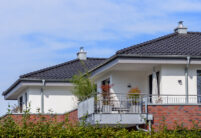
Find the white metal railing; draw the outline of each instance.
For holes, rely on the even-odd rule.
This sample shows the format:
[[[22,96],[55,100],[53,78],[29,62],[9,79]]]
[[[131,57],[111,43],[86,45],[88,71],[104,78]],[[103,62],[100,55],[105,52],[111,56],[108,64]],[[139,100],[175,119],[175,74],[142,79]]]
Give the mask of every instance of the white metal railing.
[[[160,104],[158,105],[165,104],[201,104],[201,95],[191,95],[185,96],[187,95],[149,95],[148,97],[147,95],[148,101],[148,103],[151,104]]]
[[[172,104],[176,105],[187,104],[201,104],[201,95],[187,95],[189,96],[183,95],[157,95],[137,94],[127,94],[115,93],[111,93],[107,95],[99,94],[79,103],[78,108],[78,117],[83,117],[83,116],[88,114],[89,115],[95,113],[135,113],[139,114],[143,113],[147,113],[147,106],[148,104],[165,105]]]
[[[94,113],[95,102],[94,99],[96,98],[92,97],[90,98],[89,98],[83,101],[78,104],[78,118],[82,117],[86,115],[89,115]]]
[[[95,112],[98,113],[146,113],[146,100],[143,94],[137,95],[128,95],[117,93],[111,93],[107,95],[98,94],[97,97],[95,105]]]

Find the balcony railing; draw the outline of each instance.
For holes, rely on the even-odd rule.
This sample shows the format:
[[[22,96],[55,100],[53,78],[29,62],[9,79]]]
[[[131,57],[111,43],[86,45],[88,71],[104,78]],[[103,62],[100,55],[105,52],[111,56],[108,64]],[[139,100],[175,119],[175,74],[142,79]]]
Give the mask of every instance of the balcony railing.
[[[173,105],[176,104],[174,105],[183,104],[201,104],[201,95],[187,95],[189,96],[183,95],[158,95],[160,96],[156,95],[147,95],[147,98],[148,104],[159,104],[157,105],[166,104],[170,104],[168,105],[173,104]]]
[[[111,113],[116,114],[114,113],[122,114],[126,113],[128,114],[132,113],[133,114],[146,114],[147,112],[147,105],[152,105],[150,104],[159,105],[165,105],[170,104],[174,105],[187,104],[201,104],[201,95],[187,95],[189,96],[183,95],[159,95],[161,96],[156,95],[138,94],[134,94],[130,95],[117,93],[111,93],[107,95],[99,94],[79,103],[78,110],[78,116],[82,117],[84,114],[103,113]]]
[[[146,113],[146,106],[147,102],[145,99],[145,95],[141,94],[142,95],[131,94],[133,95],[128,95],[117,93],[111,93],[108,95],[103,95],[101,94],[97,95],[95,105],[95,112],[98,113]]]

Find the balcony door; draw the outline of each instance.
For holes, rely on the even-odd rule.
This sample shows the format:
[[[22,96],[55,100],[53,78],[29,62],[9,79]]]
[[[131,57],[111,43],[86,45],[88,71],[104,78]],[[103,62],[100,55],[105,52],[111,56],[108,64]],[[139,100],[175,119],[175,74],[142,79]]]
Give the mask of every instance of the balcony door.
[[[108,102],[110,95],[110,78],[108,78],[102,81],[102,92],[103,100]]]

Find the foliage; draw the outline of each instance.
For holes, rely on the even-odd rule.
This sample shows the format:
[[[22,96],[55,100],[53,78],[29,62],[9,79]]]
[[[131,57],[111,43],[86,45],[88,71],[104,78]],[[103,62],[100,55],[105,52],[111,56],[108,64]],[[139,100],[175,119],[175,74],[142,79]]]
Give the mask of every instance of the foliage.
[[[201,131],[197,129],[191,130],[192,131],[186,130],[179,130],[175,129],[174,131],[168,131],[165,129],[161,131],[157,132],[152,132],[151,135],[147,132],[138,131],[134,130],[130,130],[123,128],[119,127],[113,128],[105,126],[100,128],[98,125],[94,126],[84,125],[74,125],[76,126],[70,125],[70,124],[68,120],[68,116],[66,116],[66,121],[64,122],[59,123],[55,121],[54,117],[51,119],[45,120],[41,115],[41,119],[37,121],[33,122],[28,121],[30,115],[26,114],[23,118],[24,122],[22,124],[18,124],[14,121],[10,115],[9,115],[4,119],[0,121],[2,121],[0,125],[0,137],[4,138],[4,137],[8,138],[15,137],[55,137],[80,137],[84,138],[95,137],[115,137],[113,138],[121,137],[128,138],[132,137],[137,138],[158,138],[162,137],[171,138],[179,137],[177,138],[190,137],[195,138],[200,137]]]
[[[18,105],[14,104],[12,107],[11,112],[14,113],[18,113],[20,111],[20,107]]]
[[[162,137],[169,138],[199,138],[201,134],[201,130],[195,125],[195,126],[192,130],[188,130],[182,127],[177,125],[173,131],[168,131],[164,125],[162,123],[163,129],[157,132],[152,131],[151,133],[147,132],[139,131],[130,129],[130,130],[123,128],[120,127],[122,126],[110,127],[99,127],[99,125],[98,124],[94,126],[86,125],[85,123],[72,125],[69,120],[68,115],[67,113],[64,122],[57,122],[56,118],[53,114],[51,118],[46,118],[40,114],[38,114],[39,119],[33,120],[31,122],[31,118],[29,113],[29,109],[25,111],[24,110],[23,118],[18,122],[12,118],[11,110],[9,110],[6,117],[0,119],[0,137],[4,138],[33,137],[35,138],[40,137],[48,138],[51,137],[56,138],[71,137],[80,138],[78,137],[87,138],[92,137],[99,138],[97,137],[109,138],[107,137],[115,138],[119,137],[128,138],[132,137],[135,138],[164,138]]]
[[[71,81],[75,86],[74,85],[73,94],[79,99],[77,100],[82,101],[86,99],[87,98],[92,97],[90,96],[95,95],[96,91],[96,86],[93,81],[89,79],[89,74],[83,75],[84,74],[80,74],[78,75],[74,75]]]

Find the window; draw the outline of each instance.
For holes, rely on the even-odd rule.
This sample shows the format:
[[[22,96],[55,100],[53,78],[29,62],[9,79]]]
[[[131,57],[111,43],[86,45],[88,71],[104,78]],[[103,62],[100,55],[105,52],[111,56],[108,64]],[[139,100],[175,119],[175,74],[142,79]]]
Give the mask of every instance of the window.
[[[152,95],[152,86],[153,84],[152,83],[153,79],[152,81],[153,77],[152,75],[153,74],[149,75],[149,94]],[[160,95],[160,72],[156,72],[156,75],[158,87],[158,95]]]
[[[161,72],[156,72],[157,79],[158,89],[158,95],[160,95],[160,81],[159,79],[160,75],[159,77],[160,73]]]
[[[197,102],[200,103],[201,103],[201,70],[197,70]]]
[[[19,103],[20,113],[22,113],[23,109],[23,98],[22,95],[19,99]]]
[[[25,95],[25,105],[27,109],[27,104],[28,100],[27,97],[28,99],[27,94],[26,92]]]

